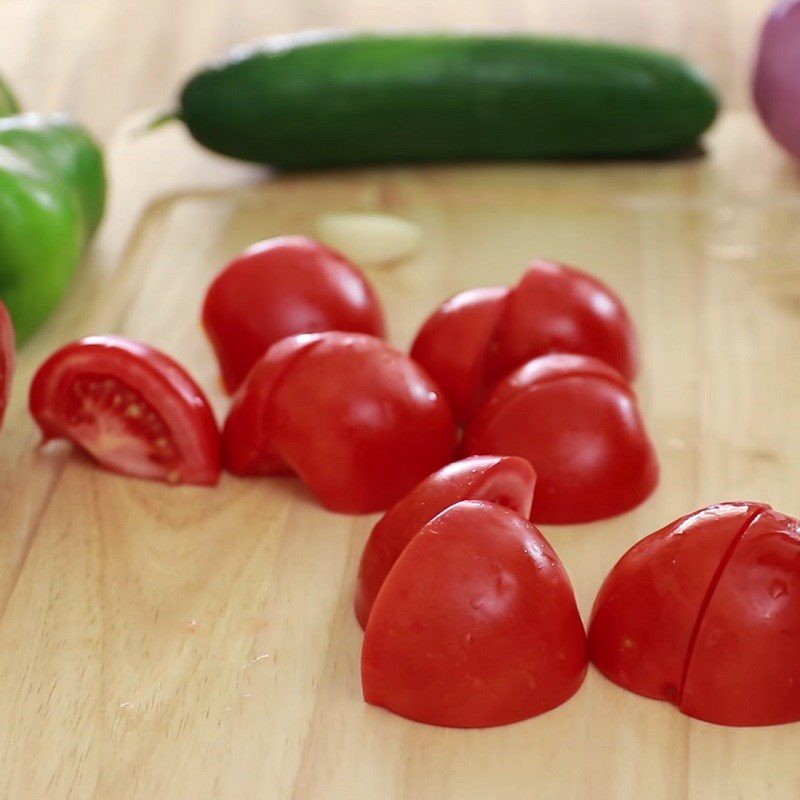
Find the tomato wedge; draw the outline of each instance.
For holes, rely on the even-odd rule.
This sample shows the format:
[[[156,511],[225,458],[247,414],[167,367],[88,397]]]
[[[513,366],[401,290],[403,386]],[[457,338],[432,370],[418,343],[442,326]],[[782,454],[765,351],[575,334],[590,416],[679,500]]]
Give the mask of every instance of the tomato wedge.
[[[537,494],[531,517],[534,522],[558,524],[588,522],[620,514],[638,505],[654,491],[658,478],[658,463],[639,412],[635,396],[628,383],[612,367],[597,359],[575,355],[551,355],[532,360],[496,385],[467,427],[462,445],[463,455],[488,454],[518,455],[531,462],[537,474]]]
[[[475,456],[449,464],[426,478],[384,515],[373,528],[362,555],[356,589],[355,610],[360,626],[365,627],[375,597],[386,576],[400,554],[413,537],[435,516],[448,507],[462,500],[483,500],[501,505],[526,518],[530,512],[536,477],[531,465],[522,458],[495,456]]]
[[[587,669],[586,637],[568,575],[542,534],[524,518],[503,507],[484,502],[466,501],[453,505],[427,523],[401,553],[379,591],[367,623],[361,661],[364,700],[410,719],[436,725],[459,727],[483,727],[507,724],[546,712],[569,699],[580,687]]]
[[[680,519],[642,540],[623,556],[606,579],[595,602],[589,633],[591,660],[606,677],[633,692],[676,704],[684,714],[718,724],[741,726],[776,724],[800,720],[800,522],[759,503],[732,502],[706,508]]]
[[[332,330],[361,332],[381,337],[385,334],[383,313],[376,293],[359,269],[340,254],[311,239],[299,236],[285,236],[262,241],[250,247],[228,264],[212,283],[205,297],[202,314],[203,324],[219,360],[224,384],[229,392],[234,392],[242,383],[251,367],[271,345],[286,336]]]
[[[559,263],[537,260],[528,268],[517,285],[509,289],[497,288],[475,289],[460,293],[440,306],[423,325],[412,347],[411,354],[445,390],[459,418],[468,420],[483,397],[498,380],[533,358],[553,353],[570,353],[594,357],[612,366],[627,380],[633,380],[638,370],[638,342],[632,322],[622,301],[611,289],[587,273]]]
[[[221,461],[219,433],[209,401],[187,372],[172,359],[147,345],[123,337],[106,335],[87,337],[58,350],[40,367],[32,382],[29,399],[30,411],[42,431],[44,441],[59,438],[68,439],[91,455],[103,467],[125,475],[174,483],[210,485],[218,482]]]
[[[487,363],[509,290],[505,288],[493,287],[468,290],[458,294],[441,305],[422,326],[412,346],[411,356],[435,378],[450,401],[458,419],[467,420],[473,415],[486,388],[487,378]]]
[[[15,339],[12,321],[5,305],[0,300],[0,426],[2,424],[9,398],[15,365]]]
[[[361,334],[329,332],[288,337],[275,345],[257,363],[235,397],[223,431],[225,463],[234,474],[272,474],[290,469],[301,477],[321,503],[330,510],[346,513],[366,513],[383,510],[403,496],[421,479],[453,458],[457,434],[451,409],[438,388],[416,363],[378,338]]]

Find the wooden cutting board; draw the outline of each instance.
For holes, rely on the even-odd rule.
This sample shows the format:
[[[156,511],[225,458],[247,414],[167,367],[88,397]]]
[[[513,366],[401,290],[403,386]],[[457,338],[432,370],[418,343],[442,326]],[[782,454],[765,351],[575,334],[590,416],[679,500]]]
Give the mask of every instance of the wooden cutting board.
[[[800,797],[800,726],[732,730],[690,720],[669,706],[628,694],[591,670],[583,690],[566,705],[537,719],[498,729],[460,732],[414,724],[361,702],[359,677],[360,632],[352,612],[354,574],[372,519],[326,514],[293,479],[223,479],[218,490],[161,486],[106,474],[65,448],[37,453],[35,430],[24,409],[28,382],[37,364],[56,346],[83,333],[115,331],[153,343],[182,361],[209,391],[221,416],[227,402],[218,388],[217,367],[197,321],[204,288],[227,259],[254,240],[285,233],[312,233],[318,213],[334,210],[386,211],[412,219],[424,230],[424,247],[413,261],[370,274],[388,310],[392,340],[405,347],[432,306],[462,288],[511,282],[536,255],[575,263],[603,277],[627,300],[642,334],[645,371],[636,385],[664,467],[661,488],[640,510],[602,524],[544,529],[572,576],[584,617],[607,570],[634,541],[677,516],[714,501],[748,498],[767,501],[789,514],[800,514],[800,427],[795,405],[800,382],[800,176],[747,115],[725,118],[710,139],[708,158],[658,163],[368,170],[267,180],[264,172],[202,154],[177,126],[139,137],[131,125],[117,137],[110,153],[112,198],[109,215],[91,259],[56,318],[21,354],[13,399],[0,442],[0,699],[0,795],[4,798],[401,798],[714,799]]]

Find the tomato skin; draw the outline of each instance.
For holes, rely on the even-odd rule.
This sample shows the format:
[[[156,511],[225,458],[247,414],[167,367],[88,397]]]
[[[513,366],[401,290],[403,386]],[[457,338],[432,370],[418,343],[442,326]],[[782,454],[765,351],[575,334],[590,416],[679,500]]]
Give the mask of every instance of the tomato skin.
[[[504,288],[483,288],[464,291],[442,304],[426,321],[418,333],[411,350],[411,357],[423,366],[437,381],[449,399],[459,421],[469,419],[476,409],[485,387],[488,352],[497,328],[509,291]]]
[[[690,655],[680,709],[688,715],[714,723],[735,726],[772,725],[800,721],[800,522],[767,508],[751,522],[741,537],[715,585],[698,627],[697,637]]]
[[[595,665],[611,680],[631,691],[674,703],[684,714],[717,724],[739,726],[769,725],[800,721],[800,522],[763,504],[738,502],[706,508],[675,522],[638,543],[622,557],[606,579],[595,603],[589,630],[590,657]]]
[[[535,357],[551,353],[571,353],[594,357],[610,365],[628,381],[633,380],[638,372],[638,342],[632,322],[622,301],[611,289],[589,274],[560,263],[537,260],[530,267],[510,294],[504,309],[503,323],[498,330],[495,357],[490,365],[490,376],[498,380],[514,369]]]
[[[642,502],[651,494],[658,482],[658,463],[639,412],[635,396],[623,378],[604,362],[584,356],[559,354],[534,359],[509,375],[494,388],[467,427],[462,445],[462,455],[489,454],[518,455],[529,461],[537,472],[537,493],[531,516],[534,522],[560,524],[588,522],[621,514]]]
[[[495,383],[531,359],[554,353],[569,353],[594,357],[610,365],[630,382],[638,372],[638,343],[634,327],[624,304],[614,292],[591,275],[560,263],[536,260],[526,271],[516,286],[509,289],[474,289],[458,294],[436,309],[423,325],[412,347],[412,356],[422,364],[447,393],[460,420],[468,420],[482,399]]]
[[[271,347],[256,363],[248,376],[248,381],[235,395],[223,428],[223,460],[228,471],[239,476],[291,474],[292,470],[274,450],[271,443],[271,429],[268,423],[273,415],[272,399],[281,382],[293,365],[307,349],[316,345],[319,339],[314,334],[303,334],[282,339]]]
[[[360,270],[339,254],[317,242],[301,236],[287,236],[262,241],[250,247],[228,264],[209,287],[204,301],[202,317],[204,327],[220,362],[223,383],[231,394],[241,385],[251,367],[271,345],[286,336],[330,330],[355,331],[382,337],[386,334],[383,313],[377,295]]]
[[[589,629],[589,645],[592,662],[607,678],[631,691],[652,698],[678,703],[682,690],[687,654],[693,638],[698,614],[721,563],[744,527],[763,506],[750,503],[729,503],[705,508],[677,520],[638,542],[621,558],[606,578],[595,601]]]
[[[394,506],[376,523],[366,544],[361,559],[356,591],[355,610],[360,626],[365,629],[373,602],[386,576],[402,551],[416,534],[435,516],[460,500],[482,500],[504,506],[527,519],[530,512],[536,477],[530,463],[518,457],[477,456],[451,463],[426,478]]]
[[[248,458],[241,455],[249,452],[251,464],[254,438],[258,441],[257,453],[268,452],[271,463],[276,455],[304,480],[318,500],[328,509],[345,513],[367,513],[383,510],[408,492],[420,479],[452,459],[457,434],[451,409],[438,388],[416,363],[378,338],[365,335],[329,332],[302,337],[303,351],[287,365],[287,356],[270,350],[257,365],[235,399],[223,432],[227,463],[241,474],[248,474]],[[281,378],[264,389],[261,366],[275,361],[269,369],[279,371]],[[295,353],[291,342],[274,345]],[[254,394],[262,400],[247,399]]]
[[[9,398],[15,365],[15,336],[12,321],[5,305],[0,300],[0,426],[2,423]]]
[[[587,669],[586,638],[568,576],[547,541],[527,520],[498,505],[466,500],[450,507],[433,519],[410,542],[391,569],[376,598],[365,632],[361,663],[364,700],[413,720],[441,726],[476,728],[508,724],[548,711],[569,699],[579,689]]]
[[[68,439],[85,450],[107,469],[136,477],[202,485],[217,484],[221,468],[220,435],[210,404],[202,391],[183,367],[169,357],[147,345],[119,336],[106,335],[87,337],[67,345],[50,356],[37,371],[30,388],[29,401],[30,412],[42,431],[44,441],[59,438]],[[153,420],[170,452],[170,460],[160,461],[151,457],[158,442],[149,441],[147,432],[133,432],[137,420]]]

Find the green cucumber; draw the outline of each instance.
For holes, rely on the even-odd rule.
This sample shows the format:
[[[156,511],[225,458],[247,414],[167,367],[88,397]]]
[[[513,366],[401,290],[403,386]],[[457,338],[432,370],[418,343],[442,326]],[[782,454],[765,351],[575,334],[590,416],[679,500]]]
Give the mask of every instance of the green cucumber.
[[[399,162],[597,158],[647,156],[674,152],[693,146],[716,117],[718,105],[714,88],[698,70],[678,58],[644,49],[607,44],[522,36],[299,34],[236,49],[226,59],[195,74],[183,87],[178,114],[198,142],[214,151],[235,158],[293,169]]]

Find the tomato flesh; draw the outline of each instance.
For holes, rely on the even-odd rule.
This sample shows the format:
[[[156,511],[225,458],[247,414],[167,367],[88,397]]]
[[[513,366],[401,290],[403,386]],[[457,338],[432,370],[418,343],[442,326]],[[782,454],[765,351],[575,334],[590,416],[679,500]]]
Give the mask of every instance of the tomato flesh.
[[[462,445],[463,455],[488,454],[517,455],[529,461],[537,472],[537,493],[531,516],[534,522],[557,524],[588,522],[620,514],[638,505],[654,491],[658,478],[658,463],[639,411],[634,394],[625,380],[609,366],[597,359],[574,355],[551,355],[532,360],[508,376],[494,388],[467,427]]]
[[[422,326],[412,347],[412,357],[424,366],[447,394],[459,419],[465,421],[470,419],[482,399],[499,380],[531,359],[554,353],[569,353],[589,356],[607,363],[630,382],[638,371],[638,342],[632,322],[622,301],[606,286],[592,276],[574,268],[548,261],[535,261],[526,271],[516,286],[509,289],[498,288],[474,289],[458,294],[439,307]]]
[[[286,336],[330,330],[355,331],[382,337],[385,333],[383,314],[377,295],[360,270],[338,253],[308,238],[297,236],[286,236],[263,241],[249,248],[227,265],[210,286],[205,298],[202,315],[203,324],[219,360],[224,386],[232,393],[241,385],[249,370],[271,345]]]
[[[485,502],[465,501],[453,505],[427,523],[402,552],[380,588],[367,624],[361,659],[362,686],[365,700],[409,719],[441,726],[476,728],[507,724],[546,712],[569,699],[580,687],[587,669],[586,637],[570,582],[558,558],[544,538],[527,520],[507,509]]]
[[[208,400],[186,371],[170,358],[146,345],[117,336],[95,336],[70,344],[53,354],[40,368],[30,387],[30,411],[42,430],[44,439],[66,438],[83,449],[105,468],[130,476],[176,483],[214,484],[218,480],[221,462],[219,432]]]
[[[717,724],[741,726],[777,724],[800,720],[800,523],[759,503],[728,503],[704,509],[675,522],[638,543],[622,557],[606,579],[595,602],[589,633],[590,659],[607,678],[634,692],[673,703],[685,714]]]
[[[234,401],[223,431],[226,463],[239,474],[259,474],[263,455],[272,471],[278,459],[298,474],[325,508],[346,513],[366,513],[383,510],[408,492],[423,477],[452,459],[457,434],[453,415],[440,390],[416,363],[378,338],[365,335],[330,332],[290,338],[275,345],[253,369]]]
[[[361,626],[365,627],[375,597],[389,571],[403,550],[415,535],[435,516],[460,500],[482,500],[506,507],[526,518],[530,512],[536,477],[531,465],[523,459],[514,457],[476,456],[449,464],[426,478],[384,515],[374,527],[363,551],[358,576],[355,603],[356,616]]]

